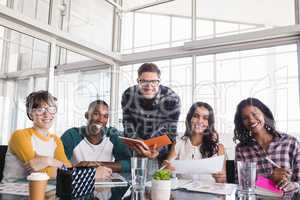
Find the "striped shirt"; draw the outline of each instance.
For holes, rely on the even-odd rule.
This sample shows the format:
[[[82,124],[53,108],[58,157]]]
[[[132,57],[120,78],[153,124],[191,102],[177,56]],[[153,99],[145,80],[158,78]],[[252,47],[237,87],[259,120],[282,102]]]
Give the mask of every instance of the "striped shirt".
[[[266,177],[270,177],[273,171],[274,167],[265,157],[268,157],[277,164],[283,168],[291,172],[291,176],[288,177],[289,181],[296,182],[300,185],[300,144],[296,138],[286,134],[281,133],[274,137],[272,141],[269,145],[266,151],[259,145],[255,139],[253,139],[251,145],[243,145],[240,143],[236,146],[235,153],[236,159],[235,157],[235,162],[239,161],[243,161],[256,162],[257,164],[257,176],[261,175]]]

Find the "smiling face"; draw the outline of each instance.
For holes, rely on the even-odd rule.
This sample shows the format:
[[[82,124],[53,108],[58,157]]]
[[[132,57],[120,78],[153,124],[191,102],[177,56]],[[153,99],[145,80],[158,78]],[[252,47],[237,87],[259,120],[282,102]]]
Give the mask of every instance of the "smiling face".
[[[52,125],[55,118],[56,111],[56,107],[55,105],[51,105],[47,104],[49,103],[43,102],[37,108],[33,108],[30,113],[34,126],[35,127],[46,131],[50,129]]]
[[[97,135],[100,133],[101,129],[101,127],[106,127],[108,120],[109,116],[108,111],[108,107],[102,104],[99,104],[92,108],[87,112],[88,128],[88,130],[89,134],[93,135]]]
[[[158,74],[155,72],[143,72],[139,77],[137,81],[138,81],[139,90],[143,97],[147,99],[151,99],[155,97],[155,96],[158,92],[159,88],[159,82],[160,82]]]
[[[203,134],[206,129],[208,129],[209,125],[209,120],[208,122],[209,116],[209,110],[206,108],[202,106],[201,107],[197,107],[191,119],[191,128],[192,134]]]
[[[264,127],[265,123],[265,120],[263,112],[258,108],[254,106],[250,105],[248,105],[242,109],[242,113],[243,124],[246,128],[247,130],[252,131],[250,132],[256,134],[258,133],[265,129]]]

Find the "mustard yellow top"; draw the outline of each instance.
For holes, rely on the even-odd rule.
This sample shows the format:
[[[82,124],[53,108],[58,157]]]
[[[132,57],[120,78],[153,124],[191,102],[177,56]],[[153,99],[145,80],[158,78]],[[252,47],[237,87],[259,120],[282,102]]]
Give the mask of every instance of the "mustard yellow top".
[[[8,147],[9,151],[12,156],[16,156],[17,159],[21,161],[21,165],[28,161],[33,159],[37,155],[42,156],[46,156],[54,158],[62,162],[67,166],[71,166],[71,165],[65,154],[63,145],[59,137],[51,133],[46,136],[38,132],[32,128],[25,128],[27,129],[18,130],[14,132],[9,142]],[[50,177],[54,177],[56,169],[53,167],[47,167],[40,171],[46,172]],[[7,167],[11,167],[9,165],[14,163],[7,163],[4,172],[5,173]],[[8,162],[12,159],[6,159],[6,162]],[[19,177],[22,178],[24,177]]]

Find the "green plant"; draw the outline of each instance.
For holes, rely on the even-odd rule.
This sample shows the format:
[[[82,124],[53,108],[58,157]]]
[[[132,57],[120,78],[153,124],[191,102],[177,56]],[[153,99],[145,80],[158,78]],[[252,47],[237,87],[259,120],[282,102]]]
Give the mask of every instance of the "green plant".
[[[153,173],[153,179],[158,180],[169,180],[171,179],[171,175],[172,175],[170,171],[165,169],[160,170],[155,171],[154,175]]]

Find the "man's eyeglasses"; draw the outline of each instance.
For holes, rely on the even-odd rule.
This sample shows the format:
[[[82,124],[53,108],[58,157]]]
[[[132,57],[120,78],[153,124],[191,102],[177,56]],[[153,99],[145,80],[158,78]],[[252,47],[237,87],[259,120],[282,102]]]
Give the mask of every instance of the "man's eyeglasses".
[[[160,80],[149,80],[139,79],[138,82],[141,86],[145,86],[149,84],[152,86],[158,86],[160,82]]]
[[[57,108],[53,106],[49,107],[34,108],[32,109],[36,114],[41,115],[47,112],[49,112],[51,114],[55,114],[57,112]]]

